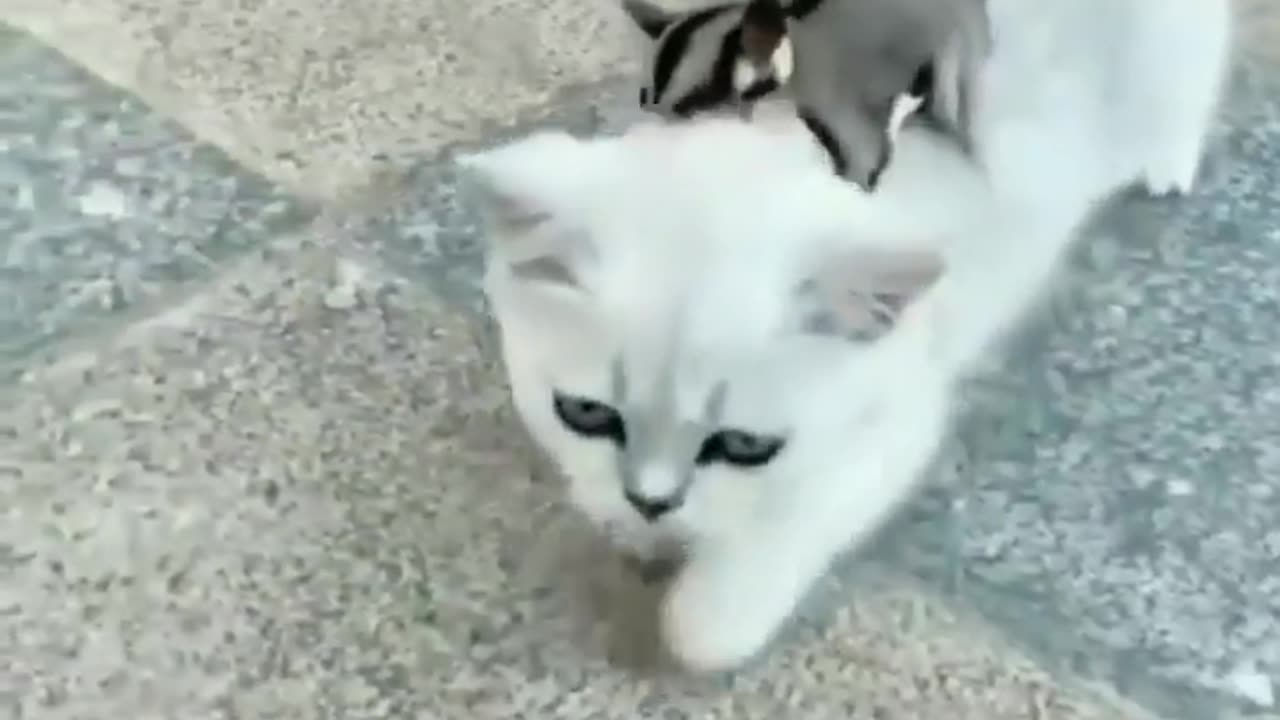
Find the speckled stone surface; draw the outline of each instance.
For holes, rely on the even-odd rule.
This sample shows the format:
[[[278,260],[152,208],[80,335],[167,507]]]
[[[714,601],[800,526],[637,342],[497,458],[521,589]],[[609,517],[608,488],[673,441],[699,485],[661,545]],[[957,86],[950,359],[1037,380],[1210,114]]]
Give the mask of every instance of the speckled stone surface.
[[[321,230],[253,252],[211,286],[109,344],[33,368],[0,409],[0,677],[0,712],[21,719],[182,718],[563,718],[567,720],[657,718],[906,720],[915,718],[1111,720],[1143,717],[1064,686],[992,634],[909,585],[869,576],[838,593],[840,609],[822,623],[800,627],[767,661],[727,681],[695,680],[673,673],[655,650],[653,592],[600,547],[560,502],[558,486],[536,469],[510,412],[500,371],[478,342],[471,325],[418,289],[357,257],[337,255]]]
[[[0,378],[10,374],[31,354],[74,333],[93,332],[180,289],[188,281],[209,275],[225,259],[306,218],[305,206],[228,162],[219,152],[201,144],[132,97],[109,88],[38,43],[0,25]]]
[[[1031,321],[995,377],[978,382],[955,451],[940,461],[937,481],[870,556],[883,564],[909,569],[940,591],[1000,624],[1065,676],[1083,676],[1140,701],[1164,718],[1207,720],[1276,709],[1268,690],[1280,679],[1280,459],[1274,440],[1280,436],[1280,112],[1280,57],[1247,47],[1198,191],[1182,201],[1123,200],[1097,220],[1066,273],[1052,313]],[[461,303],[476,304],[480,243],[451,169],[431,161],[417,170],[410,201],[372,222],[353,237]],[[609,113],[627,101],[624,88],[614,87],[547,122],[584,132],[610,126]]]

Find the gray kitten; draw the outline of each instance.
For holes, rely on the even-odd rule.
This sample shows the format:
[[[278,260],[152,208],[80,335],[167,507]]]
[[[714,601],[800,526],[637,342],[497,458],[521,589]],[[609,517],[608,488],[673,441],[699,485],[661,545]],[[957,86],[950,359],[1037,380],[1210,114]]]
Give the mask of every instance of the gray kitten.
[[[980,68],[992,45],[985,0],[790,0],[747,0],[681,12],[667,11],[646,0],[621,0],[628,15],[654,42],[648,76],[639,97],[641,106],[668,116],[686,118],[703,112],[730,109],[748,110],[753,101],[775,94],[789,94],[801,118],[830,155],[836,173],[871,191],[891,157],[896,130],[906,114],[922,106],[926,117],[968,149],[971,99]]]

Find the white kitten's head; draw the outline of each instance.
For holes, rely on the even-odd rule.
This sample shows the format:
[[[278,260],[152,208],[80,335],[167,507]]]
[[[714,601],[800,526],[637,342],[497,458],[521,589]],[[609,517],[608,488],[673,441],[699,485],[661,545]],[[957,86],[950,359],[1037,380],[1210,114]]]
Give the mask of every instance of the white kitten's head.
[[[637,127],[621,137],[580,140],[558,132],[544,132],[464,159],[489,223],[490,242],[486,286],[499,325],[516,407],[534,437],[570,479],[572,501],[618,541],[641,552],[660,540],[694,541],[744,531],[794,493],[812,468],[831,461],[832,452],[856,452],[860,423],[874,418],[911,379],[909,344],[923,303],[915,302],[943,271],[939,254],[908,237],[857,188],[832,176],[825,156],[801,128],[775,129],[728,119]]]

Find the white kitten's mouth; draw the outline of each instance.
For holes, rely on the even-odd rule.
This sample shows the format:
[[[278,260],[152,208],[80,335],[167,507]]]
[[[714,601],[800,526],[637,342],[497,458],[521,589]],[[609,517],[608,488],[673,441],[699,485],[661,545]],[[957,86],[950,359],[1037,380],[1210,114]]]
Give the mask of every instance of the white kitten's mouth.
[[[684,544],[671,541],[659,544],[649,552],[639,553],[629,549],[621,549],[621,556],[625,565],[636,573],[645,584],[653,584],[662,582],[675,575],[688,559],[687,549]]]

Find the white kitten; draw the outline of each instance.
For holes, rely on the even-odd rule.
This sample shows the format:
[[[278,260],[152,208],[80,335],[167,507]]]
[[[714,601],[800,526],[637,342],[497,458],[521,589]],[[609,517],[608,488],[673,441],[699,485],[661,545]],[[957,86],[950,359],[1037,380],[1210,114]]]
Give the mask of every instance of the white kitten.
[[[1224,72],[1229,24],[1227,0],[990,0],[995,47],[974,111],[975,147],[982,171],[951,144],[922,128],[903,129],[896,156],[874,196],[834,177],[823,152],[795,119],[753,124],[721,118],[638,126],[620,137],[581,140],[549,131],[467,158],[492,226],[487,279],[518,413],[570,481],[572,501],[619,544],[641,555],[675,539],[690,555],[664,600],[664,634],[674,654],[693,670],[731,669],[763,649],[835,555],[862,542],[909,496],[946,432],[957,380],[1033,305],[1078,226],[1099,200],[1140,178],[1157,191],[1190,188]]]

